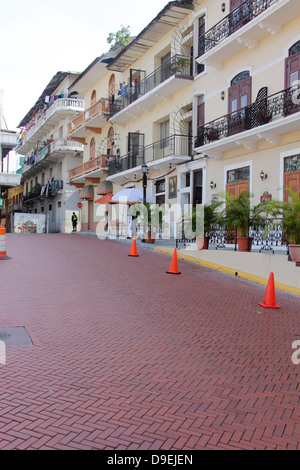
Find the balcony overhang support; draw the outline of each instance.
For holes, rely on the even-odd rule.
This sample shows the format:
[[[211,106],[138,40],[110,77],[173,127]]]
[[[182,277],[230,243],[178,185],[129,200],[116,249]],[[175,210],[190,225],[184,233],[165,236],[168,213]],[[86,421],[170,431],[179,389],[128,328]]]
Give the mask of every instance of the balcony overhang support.
[[[257,136],[260,139],[265,140],[271,144],[275,144],[278,145],[280,144],[280,140],[279,136],[275,134],[263,133],[258,133]]]
[[[102,132],[102,128],[88,126],[84,126],[85,129],[93,133],[97,134],[101,134]]]
[[[239,141],[241,140],[237,140],[236,143],[237,146],[241,146],[247,149],[248,150],[257,150],[257,145],[253,142],[245,140]]]
[[[86,176],[84,179],[87,181],[91,182],[93,184],[99,184],[100,182],[100,178]]]
[[[258,41],[256,40],[244,37],[238,37],[237,40],[238,43],[241,44],[242,44],[249,49],[257,49],[258,47]]]
[[[67,183],[72,186],[76,187],[78,189],[82,189],[84,187],[84,183],[77,183],[70,181],[67,182]]]
[[[282,27],[279,25],[273,24],[266,22],[263,22],[259,23],[259,25],[260,28],[265,30],[269,32],[270,34],[275,35],[279,35],[282,31]]]

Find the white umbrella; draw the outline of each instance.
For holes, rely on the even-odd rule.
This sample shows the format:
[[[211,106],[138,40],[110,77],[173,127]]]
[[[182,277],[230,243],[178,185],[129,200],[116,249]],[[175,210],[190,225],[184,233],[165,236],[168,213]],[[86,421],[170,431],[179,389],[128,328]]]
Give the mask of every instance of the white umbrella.
[[[127,188],[118,192],[112,197],[111,201],[114,202],[122,202],[126,201],[128,203],[143,203],[143,190],[135,188]],[[146,202],[151,203],[155,203],[155,198],[151,195],[147,193],[146,194]]]

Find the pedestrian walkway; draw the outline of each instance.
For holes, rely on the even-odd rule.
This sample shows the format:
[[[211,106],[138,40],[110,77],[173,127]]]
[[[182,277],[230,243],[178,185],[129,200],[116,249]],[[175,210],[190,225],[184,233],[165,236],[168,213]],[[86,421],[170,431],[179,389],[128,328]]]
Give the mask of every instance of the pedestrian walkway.
[[[0,449],[76,449],[135,450],[256,449],[300,449],[299,363],[292,359],[292,343],[299,338],[299,296],[276,290],[276,300],[281,310],[267,310],[260,306],[265,294],[265,286],[179,259],[180,276],[167,275],[171,257],[137,246],[139,257],[129,257],[129,244],[76,235],[7,235],[7,252],[10,259],[1,262],[1,297],[0,328],[24,327],[33,344],[6,346],[6,364],[0,364]]]

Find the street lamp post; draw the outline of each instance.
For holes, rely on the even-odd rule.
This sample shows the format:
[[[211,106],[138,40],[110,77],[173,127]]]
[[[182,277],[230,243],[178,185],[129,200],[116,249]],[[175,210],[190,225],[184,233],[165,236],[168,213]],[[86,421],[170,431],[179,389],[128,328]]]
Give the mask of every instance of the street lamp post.
[[[145,207],[146,209],[146,199],[147,181],[147,176],[148,168],[146,164],[144,162],[141,167],[142,167],[142,171],[143,177],[142,181],[143,183],[143,204]],[[142,242],[145,242],[145,239],[143,239]],[[148,218],[148,213],[147,216]]]

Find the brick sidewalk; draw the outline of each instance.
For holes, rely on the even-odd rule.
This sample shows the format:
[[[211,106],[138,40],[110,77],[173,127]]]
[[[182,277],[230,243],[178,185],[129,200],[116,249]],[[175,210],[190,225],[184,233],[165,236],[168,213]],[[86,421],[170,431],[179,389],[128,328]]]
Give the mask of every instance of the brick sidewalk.
[[[138,258],[128,258],[128,245],[90,237],[59,235],[7,235],[7,253],[12,259],[0,262],[1,274],[1,298],[0,327],[24,326],[32,339],[33,346],[7,346],[6,365],[0,365],[0,449],[151,449],[155,450],[228,449],[298,449],[300,441],[299,365],[294,365],[291,360],[293,340],[299,339],[299,296],[277,290],[276,298],[281,310],[268,310],[258,306],[266,294],[264,286],[190,263],[179,259],[180,276],[167,275],[171,257],[140,248]]]

